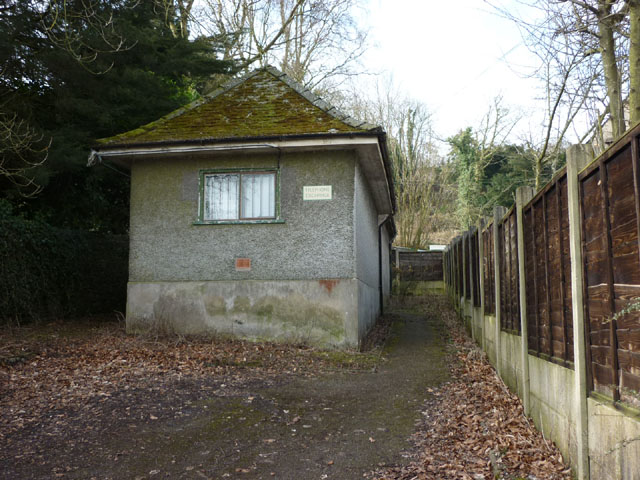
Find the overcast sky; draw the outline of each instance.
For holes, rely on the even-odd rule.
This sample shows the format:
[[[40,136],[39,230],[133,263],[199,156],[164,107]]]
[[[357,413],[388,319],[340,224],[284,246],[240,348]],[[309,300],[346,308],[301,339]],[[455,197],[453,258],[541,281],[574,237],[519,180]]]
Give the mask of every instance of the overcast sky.
[[[368,20],[373,46],[364,59],[365,67],[374,72],[386,71],[393,75],[394,80],[407,95],[425,103],[434,114],[436,133],[445,138],[468,126],[476,127],[495,97],[502,94],[505,104],[515,111],[521,111],[525,117],[515,134],[524,134],[530,123],[539,124],[535,113],[542,110],[536,99],[538,83],[524,75],[536,62],[523,44],[519,30],[512,22],[497,15],[491,7],[481,0],[368,0]],[[516,8],[517,4],[510,0],[495,0],[508,8]]]

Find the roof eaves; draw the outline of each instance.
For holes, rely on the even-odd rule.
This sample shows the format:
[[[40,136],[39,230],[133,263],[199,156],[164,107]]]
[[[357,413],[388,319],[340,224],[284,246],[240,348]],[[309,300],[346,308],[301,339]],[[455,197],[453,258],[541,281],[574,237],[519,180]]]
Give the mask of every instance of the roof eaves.
[[[210,137],[194,139],[176,140],[165,140],[145,142],[115,143],[108,144],[96,143],[91,148],[97,151],[108,149],[122,148],[126,149],[130,148],[183,145],[199,145],[223,143],[232,143],[243,144],[259,142],[295,140],[326,138],[346,138],[369,137],[378,137],[380,132],[374,131],[360,131],[358,132],[323,132],[300,134],[286,134],[251,136],[237,137]]]
[[[378,141],[380,146],[382,158],[387,180],[392,207],[392,214],[397,213],[397,204],[394,181],[393,168],[391,161],[389,157],[387,141],[387,134],[381,128],[377,131]]]

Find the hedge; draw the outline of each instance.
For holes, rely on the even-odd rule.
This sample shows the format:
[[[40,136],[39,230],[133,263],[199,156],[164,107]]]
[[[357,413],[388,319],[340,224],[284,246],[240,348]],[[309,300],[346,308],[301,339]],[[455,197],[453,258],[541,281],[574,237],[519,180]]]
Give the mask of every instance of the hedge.
[[[33,321],[44,318],[79,316],[125,310],[128,260],[128,238],[91,232],[59,229],[37,220],[29,220],[13,215],[9,203],[0,200],[0,319],[6,323]]]

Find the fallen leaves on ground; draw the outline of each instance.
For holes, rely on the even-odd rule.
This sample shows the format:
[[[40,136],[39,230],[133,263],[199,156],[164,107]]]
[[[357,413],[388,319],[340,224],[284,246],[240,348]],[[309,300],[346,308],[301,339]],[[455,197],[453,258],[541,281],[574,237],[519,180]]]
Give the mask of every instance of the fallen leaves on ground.
[[[268,378],[284,374],[312,376],[325,371],[344,367],[343,355],[338,363],[330,355],[308,346],[206,338],[163,337],[126,335],[123,323],[104,321],[60,322],[45,325],[3,330],[0,336],[0,440],[17,431],[39,423],[43,418],[81,409],[90,402],[103,401],[115,394],[141,388],[155,388],[172,380],[207,378],[219,379],[219,390],[233,388],[234,383],[246,382],[252,378]],[[348,369],[370,368],[371,354],[354,353],[349,353]]]
[[[371,476],[377,479],[402,480],[445,479],[480,480],[485,479],[570,480],[571,473],[556,446],[535,429],[531,421],[524,416],[522,406],[517,396],[511,393],[497,375],[484,354],[468,337],[456,319],[455,314],[440,301],[438,309],[449,329],[453,347],[451,367],[451,381],[437,389],[429,389],[430,400],[424,405],[423,416],[412,439],[415,446],[412,461],[406,466],[389,467],[375,471]]]

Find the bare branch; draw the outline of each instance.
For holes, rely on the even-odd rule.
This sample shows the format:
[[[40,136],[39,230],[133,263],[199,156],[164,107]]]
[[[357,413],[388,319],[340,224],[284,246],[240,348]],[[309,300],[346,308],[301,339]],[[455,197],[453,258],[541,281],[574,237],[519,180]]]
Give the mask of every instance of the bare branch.
[[[18,119],[17,115],[9,116],[0,112],[0,178],[4,178],[17,187],[20,194],[27,198],[37,195],[41,190],[41,186],[36,184],[31,172],[46,161],[51,141],[43,146],[36,146],[43,144],[44,137],[38,134],[22,120]]]

